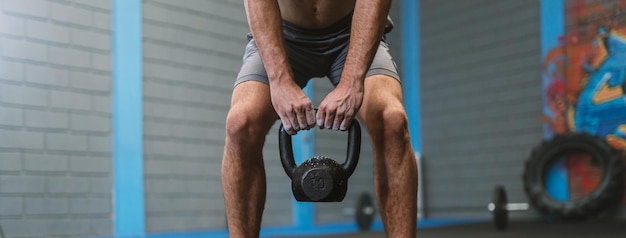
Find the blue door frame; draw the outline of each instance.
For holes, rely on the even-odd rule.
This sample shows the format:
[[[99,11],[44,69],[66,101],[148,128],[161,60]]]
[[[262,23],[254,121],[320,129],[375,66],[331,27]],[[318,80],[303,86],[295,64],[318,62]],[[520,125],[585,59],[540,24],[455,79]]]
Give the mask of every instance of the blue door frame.
[[[118,237],[142,236],[145,232],[144,183],[143,176],[143,134],[142,50],[141,28],[142,22],[142,0],[114,0],[112,13],[113,27],[112,49],[113,63],[113,87],[112,91],[113,121],[113,213],[114,235]]]

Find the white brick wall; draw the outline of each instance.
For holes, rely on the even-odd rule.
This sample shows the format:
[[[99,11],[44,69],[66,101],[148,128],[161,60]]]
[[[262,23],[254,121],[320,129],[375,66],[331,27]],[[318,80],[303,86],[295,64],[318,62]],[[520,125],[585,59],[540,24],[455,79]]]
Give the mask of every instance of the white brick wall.
[[[496,184],[506,185],[510,201],[525,201],[521,177],[524,162],[531,149],[542,137],[541,120],[541,82],[539,1],[502,0],[498,1],[464,1],[444,2],[432,0],[421,0],[421,84],[423,148],[426,197],[426,209],[430,217],[464,217],[469,216],[488,217],[484,206],[490,201],[492,190]]]
[[[247,26],[242,2],[231,4],[221,1],[183,1],[179,2],[150,0],[144,2],[143,12],[144,16],[144,113],[147,231],[152,232],[224,228],[224,210],[220,171],[223,147],[225,119],[235,78],[241,64],[241,57],[246,41]],[[225,12],[231,13],[228,19],[215,16]],[[268,219],[266,224],[287,224]]]
[[[7,237],[62,237],[103,236],[112,234],[111,167],[111,56],[111,10],[110,1],[98,0],[53,1],[35,0],[0,0],[0,157],[0,222]]]

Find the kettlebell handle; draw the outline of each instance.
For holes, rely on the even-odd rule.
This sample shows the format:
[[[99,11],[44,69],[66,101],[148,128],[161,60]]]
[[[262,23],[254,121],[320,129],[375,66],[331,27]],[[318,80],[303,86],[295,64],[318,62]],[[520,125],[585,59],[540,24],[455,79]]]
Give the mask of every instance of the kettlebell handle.
[[[342,165],[343,169],[345,169],[349,178],[356,168],[360,156],[361,138],[361,128],[358,119],[354,118],[348,131],[348,137],[347,156],[345,161]],[[292,143],[292,138],[284,129],[282,122],[279,128],[279,146],[281,163],[287,175],[291,178],[293,175],[297,166],[294,159]]]
[[[351,176],[355,170],[360,156],[361,144],[361,128],[359,123],[357,119],[353,119],[350,127],[348,130],[349,135],[348,136],[348,144],[346,160],[341,166],[347,171],[347,177]]]
[[[292,139],[290,135],[285,131],[282,122],[279,129],[279,149],[280,153],[281,163],[285,171],[289,178],[292,178],[296,168],[296,164],[294,158],[292,144]]]

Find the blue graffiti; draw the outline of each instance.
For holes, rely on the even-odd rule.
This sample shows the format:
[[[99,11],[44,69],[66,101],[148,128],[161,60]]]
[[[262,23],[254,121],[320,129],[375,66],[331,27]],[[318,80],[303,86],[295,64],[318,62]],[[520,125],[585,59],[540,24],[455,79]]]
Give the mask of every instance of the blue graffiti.
[[[607,55],[601,65],[596,68],[587,65],[583,68],[589,73],[588,81],[579,98],[574,116],[575,127],[577,131],[583,131],[604,137],[611,134],[619,137],[626,138],[626,132],[618,130],[619,126],[626,124],[626,97],[623,95],[626,88],[626,38],[610,32],[600,32],[604,46],[607,52]]]

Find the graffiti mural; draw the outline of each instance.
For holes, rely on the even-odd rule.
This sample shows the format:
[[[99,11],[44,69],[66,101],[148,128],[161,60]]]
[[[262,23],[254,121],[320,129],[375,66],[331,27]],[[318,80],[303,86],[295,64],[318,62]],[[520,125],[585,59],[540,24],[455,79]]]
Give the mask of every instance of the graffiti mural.
[[[615,148],[626,150],[626,0],[565,0],[565,34],[559,38],[559,45],[548,52],[545,57],[543,66],[544,84],[544,119],[548,133],[588,132],[603,137]],[[570,196],[575,197],[584,196],[596,187],[601,170],[593,168],[590,156],[577,155],[566,164],[571,175],[569,180]]]

